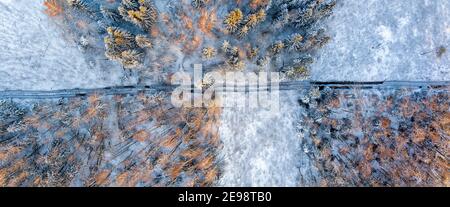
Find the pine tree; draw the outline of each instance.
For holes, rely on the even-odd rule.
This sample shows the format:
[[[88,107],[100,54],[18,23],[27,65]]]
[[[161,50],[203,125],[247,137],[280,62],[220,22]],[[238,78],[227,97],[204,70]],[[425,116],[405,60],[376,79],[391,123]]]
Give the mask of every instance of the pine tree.
[[[223,52],[227,53],[231,46],[229,42],[230,41],[224,40],[222,44],[221,48]]]
[[[251,15],[247,16],[245,26],[249,27],[250,28],[254,27],[259,22],[258,15],[256,14],[249,14]]]
[[[135,10],[139,8],[139,2],[136,0],[122,0],[121,4],[123,4],[121,5],[125,7],[124,8],[132,10]]]
[[[278,41],[274,43],[271,48],[271,52],[275,54],[277,54],[281,52],[282,52],[282,51],[285,47],[285,43],[284,45],[283,41]]]
[[[243,14],[241,10],[240,9],[236,9],[232,11],[231,11],[224,21],[225,26],[226,24],[226,29],[231,32],[233,32],[237,30],[240,24],[243,19]]]
[[[205,47],[205,49],[204,47],[202,51],[203,57],[203,58],[208,59],[209,59],[213,58],[216,54],[216,52],[214,48],[210,47]]]
[[[261,22],[265,20],[266,18],[266,13],[264,9],[261,9],[256,13],[257,17],[256,15],[258,22]]]
[[[238,36],[241,38],[245,37],[248,33],[250,29],[248,26],[244,25],[245,26],[242,26],[238,33]]]
[[[296,16],[292,17],[292,20],[296,27],[308,27],[312,25],[320,19],[330,15],[332,11],[332,10],[336,5],[336,1],[334,0],[328,3],[311,1],[310,3],[305,6],[301,7],[295,12]]]
[[[287,42],[289,43],[289,49],[292,50],[300,50],[302,41],[304,40],[303,36],[297,33],[291,35]]]
[[[192,3],[191,3],[193,7],[198,9],[199,8],[205,7],[210,1],[211,0],[192,0]]]
[[[103,17],[110,20],[114,22],[120,22],[122,18],[120,14],[113,10],[108,9],[103,6],[100,7],[100,12],[102,13]]]
[[[252,48],[251,48],[249,53],[248,55],[249,59],[254,59],[257,55],[258,57],[259,52],[259,48],[258,47],[254,47]]]
[[[133,35],[129,32],[125,30],[115,27],[108,27],[107,29],[108,37],[105,38],[105,43],[113,44],[116,48],[116,46],[121,48],[128,47],[128,48],[133,46],[134,40],[134,39]]]
[[[59,14],[63,13],[63,8],[60,2],[55,0],[45,0],[44,3],[43,3],[46,8],[45,13],[51,17],[61,15]]]
[[[121,62],[125,68],[131,68],[129,69],[135,68],[140,66],[142,61],[142,53],[136,50],[126,50],[121,53]]]
[[[143,35],[137,35],[136,38],[136,42],[139,47],[144,48],[152,48],[153,46],[151,40],[147,37]]]
[[[135,68],[140,66],[142,62],[143,57],[143,53],[138,49],[140,43],[142,46],[147,47],[149,43],[145,37],[141,36],[135,37],[127,31],[119,28],[113,27],[108,27],[107,30],[108,36],[104,38],[105,47],[106,47],[105,55],[111,60],[115,60],[120,62],[126,68]]]
[[[123,0],[121,4],[118,9],[120,14],[126,20],[133,23],[138,26],[147,31],[149,31],[154,24],[156,23],[158,14],[156,9],[153,4],[145,0]]]
[[[87,2],[86,4],[85,0],[67,0],[68,5],[74,8],[81,10],[87,10],[88,6],[87,8]]]
[[[287,24],[288,24],[290,20],[290,16],[289,11],[286,4],[282,4],[279,10],[275,16],[276,18],[275,23],[277,28],[279,28],[283,27]]]

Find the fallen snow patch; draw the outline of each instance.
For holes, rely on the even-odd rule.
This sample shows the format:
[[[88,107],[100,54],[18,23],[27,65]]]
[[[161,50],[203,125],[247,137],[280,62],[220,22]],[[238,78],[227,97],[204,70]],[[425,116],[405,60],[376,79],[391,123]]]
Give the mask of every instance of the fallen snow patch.
[[[450,50],[450,37],[449,33],[450,17],[450,1],[433,1],[419,0],[413,1],[391,0],[369,0],[365,1],[353,0],[346,0],[339,3],[332,16],[327,22],[328,31],[333,40],[322,49],[318,51],[320,57],[311,67],[312,79],[324,81],[334,80],[339,81],[381,81],[385,80],[432,81],[441,81],[450,80],[450,55],[447,53],[438,58],[437,51],[442,45]]]
[[[87,58],[72,40],[64,34],[62,29],[44,13],[43,0],[18,0],[13,2],[2,0],[0,3],[0,45],[2,48],[0,51],[0,90],[16,89],[29,90],[48,90],[78,88],[93,88],[110,86],[115,85],[126,84],[126,80],[122,80],[123,74],[122,68],[118,65],[113,64],[106,68],[99,64],[100,57]]]

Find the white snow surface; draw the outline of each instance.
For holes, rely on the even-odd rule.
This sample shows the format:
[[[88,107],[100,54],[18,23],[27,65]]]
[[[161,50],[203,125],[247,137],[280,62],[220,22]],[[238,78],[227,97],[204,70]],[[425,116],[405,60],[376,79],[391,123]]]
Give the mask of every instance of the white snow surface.
[[[116,64],[110,64],[115,67],[104,68],[98,65],[98,61],[93,60],[87,60],[82,52],[70,38],[65,37],[62,29],[44,13],[43,0],[16,0],[12,1],[4,0],[0,0],[0,90],[49,90],[79,88],[96,88],[122,84],[123,71],[120,65]]]
[[[299,185],[299,174],[300,172],[298,168],[301,163],[300,150],[300,139],[298,138],[295,126],[299,118],[299,107],[292,107],[297,105],[296,100],[296,92],[291,91],[280,93],[280,108],[278,112],[274,112],[263,108],[249,109],[251,108],[224,108],[221,119],[221,124],[219,131],[223,147],[220,158],[224,160],[224,171],[219,182],[219,186],[248,187],[262,187],[281,186],[286,187]],[[239,93],[238,98],[242,100],[246,99],[244,93]]]
[[[426,81],[450,81],[450,21],[450,1],[444,0],[340,0],[332,16],[326,20],[327,32],[332,38],[331,42],[318,52],[319,58],[312,66],[312,79],[324,81],[372,81],[395,80]],[[435,52],[443,45],[448,51],[439,58]]]

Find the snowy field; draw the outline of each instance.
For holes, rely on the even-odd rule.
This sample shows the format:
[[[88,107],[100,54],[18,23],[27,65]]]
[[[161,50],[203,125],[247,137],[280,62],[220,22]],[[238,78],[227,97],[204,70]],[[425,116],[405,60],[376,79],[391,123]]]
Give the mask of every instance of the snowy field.
[[[81,50],[72,42],[67,40],[71,39],[64,36],[61,29],[44,13],[43,0],[16,0],[12,1],[6,0],[0,0],[0,45],[2,49],[0,51],[0,90],[16,89],[31,90],[50,90],[74,88],[95,88],[128,83],[123,80],[124,75],[121,66],[117,64],[112,64],[105,67],[97,63],[105,62],[97,59],[86,59]]]
[[[232,108],[225,108],[222,115],[222,125],[219,129],[221,139],[224,147],[221,154],[225,162],[224,174],[218,183],[223,186],[235,186],[239,187],[250,186],[298,186],[300,157],[299,152],[301,140],[297,137],[295,125],[299,119],[300,107],[292,107],[297,105],[296,92],[292,91],[280,93],[280,109],[276,112],[264,109]],[[243,95],[241,95],[239,100],[244,99]]]
[[[450,1],[442,0],[416,0],[412,1],[394,0],[346,0],[340,2],[335,9],[332,17],[327,20],[328,32],[332,37],[332,41],[319,51],[319,58],[312,66],[312,79],[316,80],[363,81],[404,80],[437,81],[450,80],[450,55],[448,51],[440,56],[436,53],[441,46],[449,50],[450,46]]]

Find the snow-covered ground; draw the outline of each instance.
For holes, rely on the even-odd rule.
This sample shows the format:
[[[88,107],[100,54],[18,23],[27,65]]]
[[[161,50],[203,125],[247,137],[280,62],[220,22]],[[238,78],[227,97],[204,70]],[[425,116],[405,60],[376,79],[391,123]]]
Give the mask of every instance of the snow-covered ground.
[[[225,186],[298,186],[299,182],[300,148],[300,140],[297,136],[295,124],[297,123],[300,111],[296,99],[296,92],[292,91],[280,93],[280,109],[276,112],[262,108],[254,109],[244,108],[225,108],[222,115],[221,120],[222,124],[219,130],[220,136],[223,143],[223,149],[220,154],[224,161],[224,171],[218,185]],[[246,99],[242,93],[237,96],[241,100]]]
[[[337,6],[332,17],[327,20],[328,32],[332,37],[332,41],[317,53],[321,56],[312,67],[312,79],[316,80],[365,81],[396,80],[422,80],[439,81],[450,80],[450,28],[450,1],[444,0],[414,0],[410,1],[400,0],[342,0]],[[442,46],[446,47],[448,51],[438,58],[435,50]]]
[[[98,57],[91,60],[87,60],[75,43],[64,36],[61,28],[44,13],[43,0],[16,0],[12,1],[6,0],[0,0],[0,90],[16,89],[31,90],[49,90],[75,88],[94,88],[122,84],[123,71],[119,65],[110,64],[106,68],[99,64]]]

